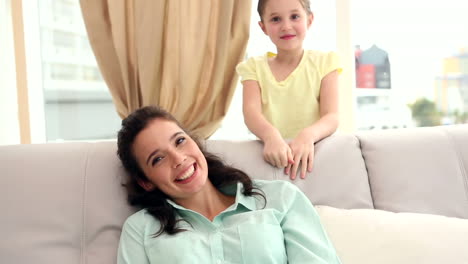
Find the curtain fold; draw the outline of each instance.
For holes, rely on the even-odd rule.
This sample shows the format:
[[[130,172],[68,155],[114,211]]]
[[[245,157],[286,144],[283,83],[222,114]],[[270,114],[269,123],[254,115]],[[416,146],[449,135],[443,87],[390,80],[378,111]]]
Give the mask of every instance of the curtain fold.
[[[234,67],[243,59],[249,35],[251,4],[251,0],[87,0],[80,0],[81,7],[90,42],[102,74],[110,90],[118,114],[123,118],[139,107],[149,105],[158,105],[169,111],[186,127],[202,138],[208,138],[218,128],[228,109],[236,87],[238,79]]]

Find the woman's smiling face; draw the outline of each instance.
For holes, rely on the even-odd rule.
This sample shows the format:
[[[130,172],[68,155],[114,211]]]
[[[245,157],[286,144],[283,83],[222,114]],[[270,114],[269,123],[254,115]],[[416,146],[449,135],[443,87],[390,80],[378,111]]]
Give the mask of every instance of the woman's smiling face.
[[[163,192],[176,202],[179,200],[184,200],[203,190],[208,177],[207,163],[205,157],[194,140],[188,135],[174,122],[160,118],[156,118],[149,123],[147,127],[140,132],[136,137],[132,147],[132,151],[140,167],[148,179],[147,181],[139,181],[139,183],[145,190],[150,191],[156,188]]]

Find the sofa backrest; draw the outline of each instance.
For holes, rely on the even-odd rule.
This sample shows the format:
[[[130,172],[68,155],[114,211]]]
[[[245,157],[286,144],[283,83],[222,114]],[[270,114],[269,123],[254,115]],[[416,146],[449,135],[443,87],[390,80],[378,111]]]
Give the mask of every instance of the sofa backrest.
[[[124,189],[120,185],[123,172],[115,155],[115,142],[104,142],[100,143],[70,143],[4,146],[0,148],[0,232],[3,236],[0,240],[0,263],[81,263],[115,263],[117,246],[121,227],[124,221],[134,210],[127,205]]]
[[[327,205],[340,208],[373,208],[373,204],[364,160],[361,153],[358,139],[354,135],[344,134],[335,134],[316,144],[315,151],[315,158],[313,171],[307,174],[306,181],[298,178],[292,182],[298,186],[311,200],[315,204]],[[263,160],[262,152],[263,146],[260,141],[207,141],[207,150],[224,158],[228,163],[245,171],[253,178],[264,179],[280,179],[290,181],[289,176],[284,174],[283,169],[276,168],[270,165]]]
[[[428,213],[463,218],[468,218],[468,125],[447,126],[394,130],[386,130],[378,132],[362,132],[357,134],[366,166],[374,204],[374,208],[396,212]]]
[[[89,143],[67,143],[28,145],[0,146],[0,235],[0,263],[75,263],[100,264],[115,263],[117,246],[122,224],[135,209],[127,205],[125,192],[121,184],[125,174],[116,156],[116,143],[112,141]],[[363,133],[354,135],[338,133],[321,141],[316,144],[314,168],[305,181],[298,179],[294,181],[316,205],[327,205],[340,208],[375,208],[393,211],[422,212],[468,218],[468,125],[460,126],[412,129]],[[206,145],[207,149],[222,156],[228,163],[244,170],[254,178],[290,180],[280,169],[275,169],[262,160],[262,144],[257,141],[223,141],[207,140]]]

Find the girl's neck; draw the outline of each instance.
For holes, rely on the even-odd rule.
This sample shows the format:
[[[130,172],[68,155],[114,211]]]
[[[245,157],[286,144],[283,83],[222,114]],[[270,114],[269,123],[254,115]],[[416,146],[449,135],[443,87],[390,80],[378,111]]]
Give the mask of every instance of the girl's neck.
[[[274,59],[278,64],[287,65],[292,65],[297,66],[301,60],[304,52],[304,49],[297,49],[299,50],[285,51],[278,50],[277,53],[276,57]]]
[[[204,190],[189,198],[176,202],[180,205],[186,208],[199,213],[204,216],[211,221],[218,215],[228,207],[233,204],[235,200],[235,196],[229,196],[224,194],[214,187],[208,179]]]

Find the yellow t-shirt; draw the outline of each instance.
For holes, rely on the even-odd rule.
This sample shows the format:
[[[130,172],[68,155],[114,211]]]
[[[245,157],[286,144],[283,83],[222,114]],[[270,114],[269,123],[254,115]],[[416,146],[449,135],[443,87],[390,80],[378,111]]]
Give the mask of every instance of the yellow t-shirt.
[[[237,73],[241,76],[241,81],[250,80],[256,80],[259,84],[261,90],[262,110],[264,116],[272,125],[278,129],[284,139],[296,137],[301,130],[317,121],[320,117],[319,108],[319,100],[321,81],[327,74],[335,70],[341,71],[338,56],[333,52],[325,52],[306,50],[299,64],[293,72],[284,80],[278,82],[271,71],[268,62],[268,58],[276,54],[268,53],[263,56],[253,57],[244,62],[240,63],[236,68]]]

